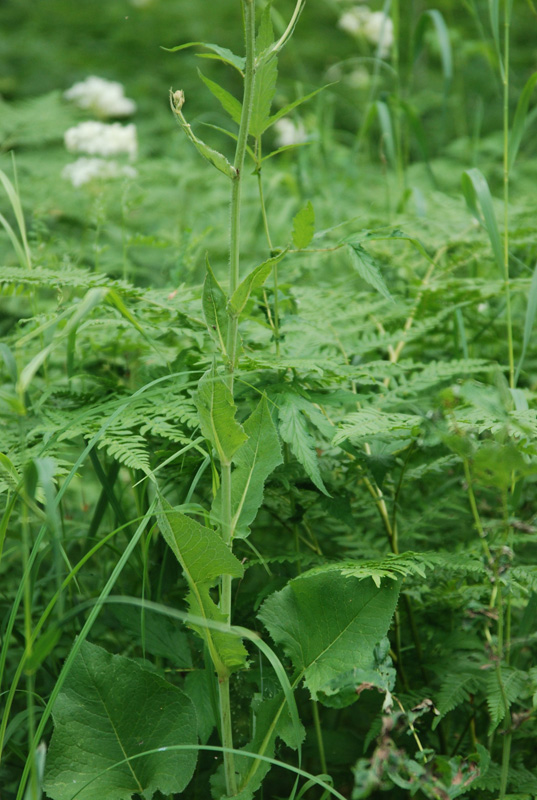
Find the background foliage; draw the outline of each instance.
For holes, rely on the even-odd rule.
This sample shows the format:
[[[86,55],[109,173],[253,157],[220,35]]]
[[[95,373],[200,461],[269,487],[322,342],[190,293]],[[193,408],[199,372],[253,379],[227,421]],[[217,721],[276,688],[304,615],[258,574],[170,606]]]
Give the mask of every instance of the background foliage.
[[[372,45],[337,25],[350,2],[309,0],[294,37],[280,56],[273,113],[322,86],[327,87],[289,114],[307,141],[264,162],[262,173],[271,242],[269,247],[251,161],[245,178],[241,238],[244,276],[281,248],[277,282],[259,282],[244,304],[240,324],[242,351],[235,379],[236,419],[222,393],[223,460],[234,457],[234,475],[255,462],[240,446],[242,431],[268,445],[256,465],[257,492],[240,518],[233,554],[221,552],[219,466],[200,378],[218,359],[219,289],[227,290],[229,204],[226,180],[204,161],[173,122],[168,96],[169,87],[185,90],[185,113],[195,133],[233,159],[232,122],[195,70],[240,98],[241,75],[198,50],[164,51],[187,42],[213,42],[243,54],[239,3],[197,4],[184,0],[66,2],[19,0],[0,5],[2,72],[0,80],[1,257],[1,552],[2,800],[38,798],[48,744],[44,798],[73,799],[72,781],[97,781],[82,797],[178,796],[219,798],[226,791],[218,752],[196,747],[220,747],[217,684],[208,654],[214,643],[230,672],[234,747],[280,760],[326,778],[343,797],[532,797],[537,794],[535,625],[536,595],[536,352],[532,338],[537,294],[534,185],[536,177],[533,98],[523,93],[533,69],[536,16],[532,3],[515,0],[511,19],[508,112],[511,145],[520,132],[520,149],[511,166],[505,215],[505,114],[501,62],[491,23],[504,5],[482,0],[400,3],[398,45],[381,64]],[[120,81],[136,103],[137,177],[72,186],[61,172],[74,158],[63,145],[64,131],[92,116],[64,100],[63,91],[89,75]],[[295,775],[240,754],[236,763],[247,796],[291,797]],[[233,624],[258,633],[273,651],[228,634],[218,611],[217,578],[233,575]],[[272,17],[278,36],[295,4],[277,0]],[[111,692],[106,719],[92,705],[101,690]],[[110,745],[109,718],[122,729],[119,756]],[[281,146],[277,127],[263,139],[263,155]],[[326,790],[304,781],[296,796],[321,797]],[[141,700],[133,718],[121,716],[133,691]],[[215,276],[201,301],[208,262]],[[506,231],[509,293],[502,269]],[[156,487],[175,510],[156,506]],[[139,759],[108,771],[125,754]],[[186,605],[199,619],[185,628]],[[509,326],[516,376],[509,370]],[[185,743],[193,750],[154,752]],[[199,549],[184,551],[191,533]]]

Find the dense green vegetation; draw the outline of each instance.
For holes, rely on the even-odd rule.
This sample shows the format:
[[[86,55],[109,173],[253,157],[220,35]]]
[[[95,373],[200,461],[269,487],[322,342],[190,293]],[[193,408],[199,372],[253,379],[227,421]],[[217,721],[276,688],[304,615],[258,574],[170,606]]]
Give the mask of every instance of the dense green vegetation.
[[[533,63],[537,13],[532,0],[374,0],[370,3],[339,0],[222,0],[217,4],[173,0],[10,1],[0,6],[2,73],[0,77],[0,497],[0,645],[0,800],[104,800],[197,798],[456,798],[528,800],[537,796],[537,524],[537,356],[533,332],[537,301]]]

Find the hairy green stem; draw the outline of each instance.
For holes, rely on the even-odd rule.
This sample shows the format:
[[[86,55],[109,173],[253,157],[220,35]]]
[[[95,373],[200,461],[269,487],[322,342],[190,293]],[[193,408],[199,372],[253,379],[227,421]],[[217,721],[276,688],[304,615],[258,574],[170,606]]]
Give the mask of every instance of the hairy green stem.
[[[509,45],[510,23],[510,3],[505,0],[504,7],[504,62],[502,74],[503,84],[503,189],[504,211],[504,235],[503,239],[504,249],[504,281],[506,305],[506,317],[508,348],[509,376],[509,384],[512,389],[515,385],[515,373],[513,349],[512,320],[509,275],[509,181],[510,177],[509,168]]]
[[[234,175],[232,179],[230,213],[229,295],[231,297],[240,283],[240,228],[242,175],[247,145],[254,93],[255,71],[255,0],[242,0],[243,20],[245,39],[245,66],[243,99],[241,117],[234,162]],[[231,720],[230,691],[229,675],[219,675],[219,695],[222,743],[224,748],[224,767],[227,795],[231,797],[237,793],[237,788],[233,749],[233,734]],[[232,481],[231,464],[222,464],[221,476],[222,480],[222,533],[227,546],[232,547],[232,518],[231,497]],[[236,366],[238,342],[238,316],[230,314],[228,327],[227,352],[229,359],[227,381],[232,396],[234,385],[234,371]],[[229,624],[231,624],[231,577],[224,575],[221,580],[220,608]]]

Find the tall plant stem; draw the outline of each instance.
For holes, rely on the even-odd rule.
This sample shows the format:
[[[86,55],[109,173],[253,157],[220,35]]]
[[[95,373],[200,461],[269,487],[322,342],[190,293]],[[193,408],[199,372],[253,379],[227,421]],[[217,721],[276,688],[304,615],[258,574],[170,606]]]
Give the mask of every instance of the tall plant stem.
[[[255,0],[242,0],[243,21],[245,38],[245,64],[243,100],[241,118],[234,161],[234,176],[232,180],[230,214],[229,296],[231,297],[239,284],[240,276],[240,227],[242,176],[248,138],[254,93],[255,69]],[[231,718],[229,674],[218,676],[222,744],[224,748],[224,767],[227,795],[231,797],[237,793],[237,786],[233,752],[233,735]],[[222,464],[222,531],[224,540],[231,549],[233,535],[231,497],[232,479],[231,464]],[[227,383],[232,396],[234,387],[234,372],[236,364],[238,339],[238,319],[236,315],[230,315],[228,328],[227,349],[229,360]],[[224,575],[221,581],[220,608],[231,626],[231,577]]]
[[[235,176],[232,180],[231,199],[229,278],[229,291],[230,297],[239,284],[240,274],[240,228],[242,175],[246,151],[253,100],[255,73],[255,0],[242,0],[244,29],[245,35],[245,64],[243,100],[241,118],[234,161]],[[238,335],[238,319],[234,316],[229,319],[227,350],[229,358],[229,384],[232,392],[233,386],[233,372],[235,367]]]
[[[262,151],[262,147],[261,136],[256,140],[257,174],[259,196],[264,229],[270,254],[273,255],[273,248],[266,209],[261,171]],[[279,322],[278,283],[278,265],[274,263],[273,272],[273,278],[274,282],[273,286],[274,298],[273,303],[272,324],[274,335],[276,353],[278,356],[280,351]]]
[[[506,305],[506,317],[508,348],[509,376],[509,384],[512,389],[515,385],[515,373],[513,349],[512,320],[509,275],[509,185],[510,176],[509,159],[509,45],[511,0],[504,0],[504,51],[502,76],[503,84],[503,189],[504,211],[504,281]]]

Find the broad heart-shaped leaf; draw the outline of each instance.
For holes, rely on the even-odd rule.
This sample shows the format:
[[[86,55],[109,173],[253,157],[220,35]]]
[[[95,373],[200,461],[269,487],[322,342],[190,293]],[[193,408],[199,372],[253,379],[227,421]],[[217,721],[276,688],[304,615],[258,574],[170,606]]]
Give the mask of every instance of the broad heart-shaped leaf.
[[[249,527],[255,518],[263,500],[264,483],[277,466],[282,463],[281,447],[266,398],[264,396],[243,426],[245,432],[249,438],[234,455],[233,462],[235,466],[232,475],[232,521],[231,530],[234,537],[246,538],[249,534]],[[213,505],[213,513],[218,519],[221,514],[221,493],[219,489]]]
[[[255,138],[261,137],[269,122],[272,102],[275,94],[278,72],[276,54],[272,56],[262,60],[256,71],[252,109],[249,132]],[[263,12],[256,42],[256,55],[258,56],[269,48],[273,41],[273,31],[271,19],[271,3],[267,3]]]
[[[202,72],[198,69],[199,76],[207,87],[220,103],[224,109],[234,121],[239,125],[241,120],[242,106],[238,100],[220,85],[204,76]]]
[[[363,279],[387,299],[394,300],[391,295],[381,274],[380,270],[373,257],[357,242],[348,243],[348,250],[350,254],[352,265],[359,275]]]
[[[55,726],[47,761],[45,789],[50,800],[69,800],[76,794],[77,800],[129,800],[136,794],[148,800],[158,791],[166,795],[183,791],[190,781],[196,764],[196,751],[163,751],[135,758],[108,771],[115,764],[145,751],[175,745],[197,743],[197,719],[193,703],[182,691],[158,675],[145,670],[128,658],[112,655],[97,646],[84,641],[52,710]],[[88,781],[92,781],[86,789],[82,788]]]
[[[215,448],[223,465],[229,465],[234,454],[247,438],[242,427],[235,419],[236,408],[229,388],[213,367],[201,377],[194,399],[199,414],[201,430],[204,437],[210,441]]]
[[[293,244],[296,249],[302,249],[308,246],[313,238],[315,217],[313,206],[309,200],[307,205],[299,211],[293,220],[293,229],[292,236]]]
[[[282,250],[281,252],[262,263],[253,269],[242,281],[234,292],[229,302],[229,311],[236,317],[240,316],[249,298],[251,293],[262,286],[268,277],[274,265],[283,259],[288,250]]]
[[[226,308],[227,304],[227,298],[214,275],[207,257],[206,262],[207,272],[203,287],[202,298],[202,303],[203,311],[209,334],[216,342],[224,356],[228,355],[226,349],[229,318]]]
[[[387,634],[397,601],[400,587],[400,579],[382,581],[380,588],[369,578],[361,580],[332,570],[325,573],[306,574],[290,581],[284,589],[270,596],[264,603],[258,616],[267,628],[275,642],[282,645],[297,671],[297,680],[304,679],[313,699],[322,699],[322,692],[329,692],[331,683],[340,676],[354,669],[368,669],[374,661],[374,648]]]
[[[307,421],[302,412],[304,400],[290,391],[276,396],[275,401],[277,405],[280,423],[279,429],[282,439],[289,444],[294,455],[304,468],[307,474],[318,489],[329,497],[320,473],[314,439],[308,430]]]
[[[219,577],[224,574],[234,577],[242,577],[244,571],[242,566],[216,532],[199,524],[194,520],[175,510],[164,498],[160,497],[161,506],[157,516],[162,534],[181,565],[190,589],[187,599],[191,613],[204,620],[224,624],[229,622],[212,600],[209,591]],[[192,624],[192,628],[203,638],[207,645],[215,668],[219,675],[224,675],[245,664],[247,653],[240,640],[234,635],[199,625]]]

